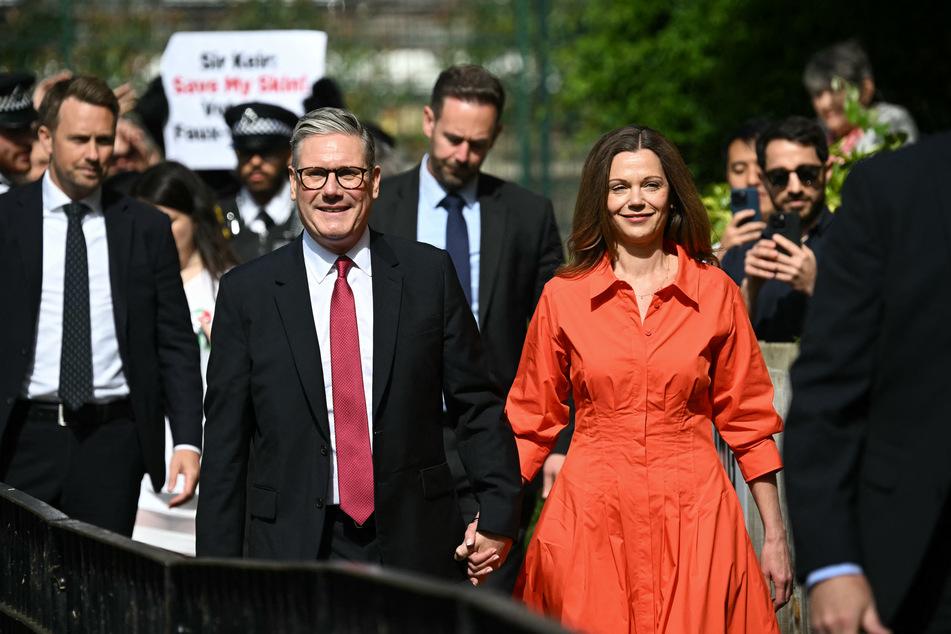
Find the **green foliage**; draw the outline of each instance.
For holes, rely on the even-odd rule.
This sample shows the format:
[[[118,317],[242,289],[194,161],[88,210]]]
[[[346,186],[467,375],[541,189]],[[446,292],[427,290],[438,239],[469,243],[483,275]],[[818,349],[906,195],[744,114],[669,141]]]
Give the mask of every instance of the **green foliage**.
[[[719,241],[722,234],[732,216],[730,200],[731,189],[727,183],[713,183],[706,186],[701,192],[701,199],[707,211],[711,224],[711,240],[714,244]]]
[[[826,183],[826,203],[830,210],[835,211],[841,204],[841,189],[851,168],[860,161],[873,155],[899,148],[907,139],[907,134],[902,131],[892,131],[890,124],[879,122],[877,112],[874,108],[867,108],[861,104],[858,87],[836,78],[831,86],[834,91],[845,90],[844,110],[849,121],[857,127],[863,130],[865,134],[874,133],[884,141],[865,152],[860,152],[854,148],[848,151],[842,149],[847,137],[838,140],[829,148],[832,161],[832,171]]]
[[[34,72],[51,66],[57,69],[62,67],[62,51],[63,23],[60,13],[44,5],[40,5],[9,11],[4,14],[0,23],[0,70],[27,70]]]

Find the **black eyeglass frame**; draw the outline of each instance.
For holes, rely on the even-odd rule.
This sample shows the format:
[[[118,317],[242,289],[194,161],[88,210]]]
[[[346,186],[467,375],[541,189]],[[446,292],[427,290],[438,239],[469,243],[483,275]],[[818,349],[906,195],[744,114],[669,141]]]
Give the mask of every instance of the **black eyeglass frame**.
[[[767,171],[765,175],[767,182],[772,186],[781,189],[785,189],[788,185],[789,175],[795,171],[797,177],[804,186],[810,186],[818,180],[823,169],[823,165],[799,165],[793,170],[787,170],[783,168],[777,168]]]
[[[299,168],[295,170],[299,182],[303,188],[310,191],[314,191],[322,189],[326,184],[331,173],[333,173],[339,186],[344,189],[349,190],[359,189],[364,183],[366,174],[370,169],[354,166],[343,166],[331,169],[314,166]],[[312,170],[319,169],[325,172],[323,183],[316,187],[310,187],[303,183],[302,173],[307,170]],[[338,170],[355,170],[360,172],[360,181],[355,185],[349,186],[342,183],[337,175]]]

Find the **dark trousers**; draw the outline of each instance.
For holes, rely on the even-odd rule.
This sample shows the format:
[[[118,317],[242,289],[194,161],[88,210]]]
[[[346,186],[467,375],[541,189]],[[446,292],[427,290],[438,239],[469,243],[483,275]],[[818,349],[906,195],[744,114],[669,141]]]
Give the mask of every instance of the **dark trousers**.
[[[358,525],[336,505],[326,507],[323,533],[318,553],[318,560],[345,561],[382,565],[382,558],[377,537],[374,514],[362,526]]]
[[[118,418],[105,423],[66,427],[47,420],[29,419],[25,408],[18,404],[13,410],[0,446],[0,480],[60,510],[70,517],[128,536],[132,534],[142,478],[145,472],[136,425],[130,418]]]

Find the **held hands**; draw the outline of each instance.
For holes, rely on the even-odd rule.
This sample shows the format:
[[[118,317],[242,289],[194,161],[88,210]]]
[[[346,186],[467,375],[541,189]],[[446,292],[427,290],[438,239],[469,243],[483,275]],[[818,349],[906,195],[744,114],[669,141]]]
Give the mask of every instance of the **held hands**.
[[[167,487],[170,491],[175,487],[179,474],[184,475],[184,491],[169,501],[169,508],[181,505],[191,499],[194,495],[198,484],[200,465],[200,456],[196,451],[184,448],[175,451],[169,465],[169,476]]]
[[[744,264],[745,273],[748,279],[755,279],[760,282],[767,279],[776,279],[787,283],[795,290],[811,296],[813,292],[817,271],[816,259],[813,251],[806,245],[798,246],[783,236],[774,235],[772,239],[762,239],[747,252]],[[785,249],[789,255],[780,252],[778,247]]]
[[[862,631],[871,634],[888,634],[892,632],[882,624],[877,613],[871,589],[865,576],[857,574],[851,574],[829,578],[818,583],[810,590],[810,619],[813,630],[819,634],[857,634]]]
[[[464,541],[456,549],[454,557],[458,562],[468,558],[468,575],[472,584],[477,586],[484,581],[487,575],[501,566],[504,562],[512,543],[511,539],[498,534],[477,530],[478,522],[478,514],[466,529]]]
[[[773,604],[774,610],[779,610],[791,599],[793,588],[793,570],[786,536],[774,538],[767,538],[763,545],[760,558],[762,571],[768,585],[772,582],[773,594]]]
[[[761,221],[751,221],[755,214],[754,210],[748,209],[737,212],[732,218],[724,230],[720,241],[721,247],[721,253],[725,253],[730,248],[743,245],[758,239],[766,227],[766,223]]]

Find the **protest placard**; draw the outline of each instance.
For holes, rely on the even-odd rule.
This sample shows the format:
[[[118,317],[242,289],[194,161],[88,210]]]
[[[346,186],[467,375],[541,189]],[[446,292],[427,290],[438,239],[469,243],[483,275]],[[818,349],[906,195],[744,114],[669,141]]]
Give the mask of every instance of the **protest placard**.
[[[193,169],[228,169],[236,167],[236,158],[231,146],[231,136],[222,114],[229,106],[254,101],[276,104],[301,115],[303,99],[310,94],[313,83],[324,75],[327,35],[318,31],[239,31],[234,32],[179,32],[171,37],[161,59],[162,82],[169,104],[169,117],[164,133],[167,159],[180,161]]]

